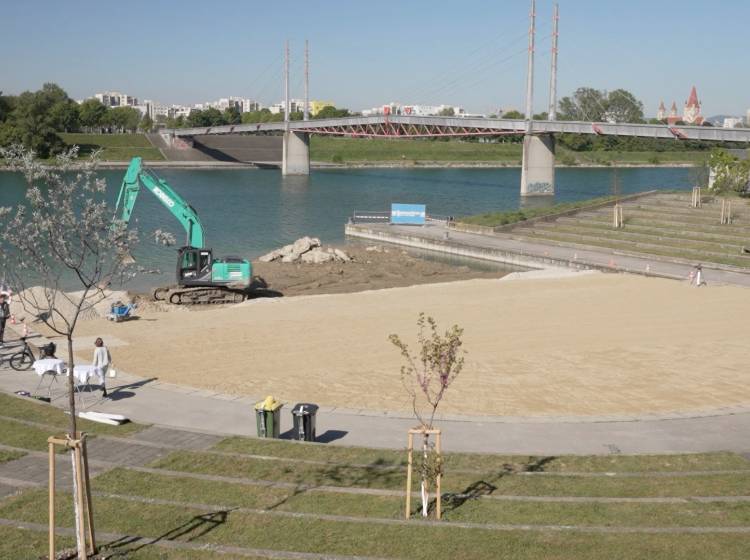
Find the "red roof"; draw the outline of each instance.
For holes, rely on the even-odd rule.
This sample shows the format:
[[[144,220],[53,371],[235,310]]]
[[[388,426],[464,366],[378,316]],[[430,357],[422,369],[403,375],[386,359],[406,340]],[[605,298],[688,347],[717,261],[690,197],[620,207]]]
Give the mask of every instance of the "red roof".
[[[690,95],[686,104],[689,107],[698,106],[699,104],[696,88],[697,87],[693,86]]]

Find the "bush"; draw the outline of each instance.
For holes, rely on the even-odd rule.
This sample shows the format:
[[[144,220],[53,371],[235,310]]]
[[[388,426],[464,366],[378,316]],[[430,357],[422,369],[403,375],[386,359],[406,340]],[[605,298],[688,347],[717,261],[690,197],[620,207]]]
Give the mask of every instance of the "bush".
[[[334,154],[331,159],[333,163],[343,163],[343,157],[339,154]]]

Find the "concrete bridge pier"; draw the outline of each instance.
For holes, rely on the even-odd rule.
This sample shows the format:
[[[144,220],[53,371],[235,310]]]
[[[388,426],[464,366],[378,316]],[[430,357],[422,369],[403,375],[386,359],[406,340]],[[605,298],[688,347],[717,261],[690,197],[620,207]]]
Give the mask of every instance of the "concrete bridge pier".
[[[310,171],[309,140],[309,133],[301,133],[290,131],[285,131],[283,138],[282,175],[309,175]]]
[[[533,135],[527,134],[524,138],[522,164],[521,188],[520,192],[521,196],[555,195],[555,139],[553,134],[541,134]]]

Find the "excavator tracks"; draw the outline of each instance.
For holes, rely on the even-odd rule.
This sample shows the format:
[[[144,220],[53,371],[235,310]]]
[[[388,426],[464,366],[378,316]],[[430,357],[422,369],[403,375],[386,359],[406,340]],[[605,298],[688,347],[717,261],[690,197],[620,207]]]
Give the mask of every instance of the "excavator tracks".
[[[172,304],[177,305],[220,304],[233,304],[243,302],[246,298],[246,294],[242,291],[229,288],[215,287],[199,287],[191,288],[169,287],[162,287],[154,289],[153,296],[155,301],[167,301]]]

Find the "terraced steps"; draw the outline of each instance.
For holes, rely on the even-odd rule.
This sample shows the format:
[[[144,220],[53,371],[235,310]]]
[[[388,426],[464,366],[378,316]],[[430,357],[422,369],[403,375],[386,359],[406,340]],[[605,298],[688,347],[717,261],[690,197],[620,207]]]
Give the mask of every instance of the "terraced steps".
[[[623,203],[624,228],[612,229],[612,206],[591,209],[545,221],[541,220],[530,223],[520,223],[508,233],[513,239],[541,242],[560,247],[595,250],[607,249],[632,256],[646,256],[689,264],[697,262],[710,263],[750,273],[750,254],[744,253],[750,246],[750,202],[742,199],[732,199],[733,223],[724,225],[720,224],[721,201],[717,199],[706,201],[701,208],[691,208],[687,195],[657,193]]]

